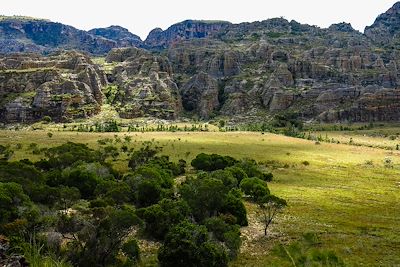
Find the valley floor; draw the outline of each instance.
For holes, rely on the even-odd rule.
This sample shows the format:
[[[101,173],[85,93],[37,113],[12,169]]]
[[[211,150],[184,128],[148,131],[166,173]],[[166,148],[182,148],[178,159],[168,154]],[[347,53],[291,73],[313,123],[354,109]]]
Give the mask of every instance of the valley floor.
[[[319,236],[322,248],[335,251],[348,266],[400,266],[400,241],[398,235],[400,231],[400,152],[362,146],[355,146],[344,144],[320,143],[277,135],[246,132],[175,132],[119,133],[86,133],[53,131],[51,138],[46,131],[16,131],[0,130],[0,144],[5,145],[10,144],[15,152],[12,160],[27,158],[34,160],[39,159],[41,155],[33,155],[28,148],[30,143],[37,143],[39,148],[53,146],[68,141],[86,143],[93,147],[98,146],[97,140],[117,135],[121,137],[128,135],[132,137],[131,146],[138,147],[145,141],[154,141],[158,145],[164,147],[163,154],[168,154],[174,161],[183,158],[189,162],[200,152],[228,155],[238,158],[250,157],[265,163],[273,172],[274,180],[268,184],[272,193],[287,200],[288,207],[272,227],[268,237],[265,237],[256,221],[256,207],[248,203],[250,225],[242,230],[243,242],[241,253],[232,266],[286,266],[271,251],[274,246],[281,243],[287,244],[300,238],[304,233],[313,232]],[[126,158],[119,158],[114,163],[119,170],[124,171],[128,169]],[[149,266],[156,259],[145,256],[142,265]],[[390,166],[384,164],[389,158]],[[20,148],[16,149],[18,143]]]

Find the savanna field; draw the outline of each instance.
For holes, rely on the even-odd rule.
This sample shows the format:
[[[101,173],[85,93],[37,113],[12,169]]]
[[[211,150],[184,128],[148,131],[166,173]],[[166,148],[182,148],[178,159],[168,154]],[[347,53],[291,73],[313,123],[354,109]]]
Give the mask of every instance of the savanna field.
[[[237,259],[231,262],[230,266],[294,266],[289,257],[283,256],[276,252],[277,245],[288,249],[287,255],[310,252],[296,250],[292,245],[303,241],[304,234],[313,233],[318,240],[313,247],[326,251],[332,251],[341,258],[346,266],[400,266],[400,241],[398,235],[400,231],[400,152],[394,149],[390,150],[381,148],[367,147],[371,144],[384,146],[388,141],[392,146],[396,141],[363,133],[329,132],[329,136],[343,142],[337,143],[318,142],[267,133],[253,132],[152,132],[85,133],[49,129],[51,130],[22,130],[16,131],[0,130],[0,144],[13,148],[14,154],[10,160],[15,161],[27,158],[33,161],[40,160],[41,154],[33,155],[30,143],[36,143],[38,148],[51,147],[63,144],[68,141],[87,144],[91,148],[99,148],[98,140],[105,139],[123,140],[127,136],[131,137],[128,147],[138,150],[147,140],[163,148],[161,154],[170,156],[172,161],[183,159],[189,162],[199,153],[213,153],[231,156],[238,159],[251,158],[256,160],[274,174],[273,181],[267,183],[272,194],[285,199],[288,205],[268,229],[268,235],[264,236],[263,229],[258,220],[259,213],[257,205],[246,200],[249,225],[241,228],[242,245]],[[156,266],[158,244],[144,241],[139,243],[142,253],[141,266]],[[114,159],[109,159],[110,163],[119,171],[124,172],[128,170],[128,159],[123,153]],[[116,142],[116,146],[121,147],[123,142]],[[354,141],[359,143],[366,142],[361,145],[354,145]]]

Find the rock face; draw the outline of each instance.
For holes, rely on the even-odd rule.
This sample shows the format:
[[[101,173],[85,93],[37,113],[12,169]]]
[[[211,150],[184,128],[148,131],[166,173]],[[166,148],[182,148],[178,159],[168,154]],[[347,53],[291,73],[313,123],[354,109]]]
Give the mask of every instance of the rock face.
[[[218,84],[217,80],[213,78],[209,75],[203,72],[201,72],[190,79],[183,87],[181,91],[183,107],[190,112],[194,111],[199,114],[203,118],[209,118],[212,112],[216,110],[219,105],[218,96]]]
[[[114,106],[121,117],[126,118],[131,118],[145,116],[152,116],[167,119],[172,119],[176,118],[181,110],[181,103],[177,84],[173,81],[172,72],[172,68],[167,58],[160,56],[156,56],[144,50],[135,48],[122,48],[111,51],[106,61],[118,63],[113,72],[111,79],[115,81],[113,86],[109,87],[109,91],[106,94],[110,103]]]
[[[93,29],[88,32],[89,33],[96,36],[100,36],[107,39],[112,40],[116,42],[118,47],[129,47],[133,46],[135,47],[139,47],[143,46],[143,42],[140,38],[139,36],[133,34],[126,29],[122,27],[118,26],[109,26],[111,27],[103,28],[99,28]]]
[[[200,38],[205,38],[226,28],[231,24],[229,22],[219,21],[205,21],[187,20],[180,23],[173,25],[164,31],[159,28],[152,30],[145,41],[145,45],[152,48],[165,48],[174,43],[178,41],[185,40]]]
[[[104,74],[87,56],[74,52],[66,52],[46,57],[29,54],[21,54],[0,58],[0,121],[5,122],[33,122],[41,119],[45,116],[49,116],[56,121],[64,121],[76,118],[86,118],[99,112],[103,99],[102,89],[106,84],[106,79]]]
[[[386,12],[382,14],[375,20],[374,24],[370,26],[365,28],[365,34],[370,38],[377,44],[384,45],[392,42],[397,40],[398,41],[400,37],[400,1],[395,4]]]
[[[88,32],[66,25],[45,20],[26,17],[8,17],[0,16],[0,53],[31,52],[47,54],[59,50],[77,50],[96,55],[103,55],[109,52],[113,48],[120,47],[135,46],[139,47],[144,44],[139,37],[129,32],[128,30],[118,26],[111,26],[107,28],[102,28],[94,29]]]
[[[97,53],[110,50],[106,58],[109,84],[104,92],[108,102],[114,106],[122,118],[149,116],[171,119],[183,114],[207,119],[220,115],[234,117],[267,119],[275,114],[289,112],[296,114],[303,120],[330,122],[349,121],[398,121],[400,117],[399,93],[400,89],[400,2],[378,17],[372,26],[367,27],[364,34],[355,30],[347,23],[334,24],[325,29],[279,18],[250,23],[233,24],[226,22],[189,20],[173,25],[166,30],[154,29],[144,42],[123,28],[115,26],[83,32],[64,25],[45,21],[0,19],[0,51],[32,51],[43,52],[47,49],[78,47],[82,50]],[[88,58],[78,53],[67,54],[63,53],[44,58],[36,55],[3,56],[0,61],[1,118],[7,121],[30,121],[47,114],[57,119],[89,116],[97,112],[103,100],[101,89],[105,87],[106,82],[103,74]],[[137,46],[123,49],[117,46]]]
[[[46,53],[61,49],[76,49],[94,54],[105,54],[114,47],[118,47],[115,41],[95,36],[70,26],[45,20],[41,20],[28,18],[12,17],[3,17],[0,21],[0,52],[4,53],[19,52],[33,52]]]

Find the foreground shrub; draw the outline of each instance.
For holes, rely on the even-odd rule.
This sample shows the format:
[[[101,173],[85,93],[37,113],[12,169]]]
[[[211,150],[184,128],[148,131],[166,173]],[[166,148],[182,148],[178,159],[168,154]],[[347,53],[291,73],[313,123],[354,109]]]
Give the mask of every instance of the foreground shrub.
[[[200,267],[198,266],[207,267],[223,267],[228,265],[228,256],[224,248],[217,243],[210,240],[208,236],[207,228],[204,226],[199,226],[185,221],[172,228],[166,237],[164,243],[159,249],[158,258],[160,266],[167,267]]]

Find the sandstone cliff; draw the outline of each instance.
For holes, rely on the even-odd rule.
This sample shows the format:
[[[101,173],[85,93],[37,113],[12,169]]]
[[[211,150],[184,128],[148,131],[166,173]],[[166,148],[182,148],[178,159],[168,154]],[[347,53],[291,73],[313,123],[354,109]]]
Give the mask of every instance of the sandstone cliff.
[[[173,80],[172,68],[167,58],[160,56],[156,56],[144,50],[136,48],[123,48],[112,50],[107,57],[107,62],[114,62],[118,63],[114,69],[111,78],[114,82],[108,89],[106,95],[110,103],[114,106],[121,117],[126,118],[131,118],[145,116],[151,116],[168,119],[172,119],[176,118],[181,110],[181,103],[177,84]]]
[[[0,61],[1,109],[1,116],[9,121],[27,121],[39,118],[46,112],[56,118],[86,117],[98,112],[105,95],[108,102],[114,106],[121,117],[153,116],[170,119],[185,115],[208,119],[218,115],[265,119],[275,114],[287,112],[295,113],[302,119],[328,122],[347,121],[396,121],[400,119],[400,108],[398,104],[400,81],[400,53],[398,47],[400,35],[400,2],[377,18],[374,24],[366,28],[365,33],[357,31],[348,23],[334,24],[325,29],[279,18],[256,22],[235,24],[219,21],[201,21],[189,20],[173,25],[166,30],[154,29],[144,42],[125,29],[117,26],[85,32],[60,24],[39,20],[26,19],[13,20],[9,18],[0,21],[0,52],[31,51],[41,52],[58,48],[67,49],[76,47],[91,53],[108,53],[106,58],[107,64],[108,86],[101,71],[86,57],[77,53],[67,54],[63,53],[47,57],[33,55],[3,56]],[[141,48],[117,48],[121,46],[134,46]],[[62,100],[54,100],[62,94]]]
[[[22,54],[4,57],[0,58],[0,121],[5,122],[33,122],[41,119],[45,116],[49,116],[56,121],[66,121],[77,118],[86,118],[99,112],[102,104],[103,98],[102,88],[106,85],[106,79],[103,72],[95,65],[92,62],[90,58],[82,54],[71,51],[72,52],[55,54],[49,57],[43,57],[38,55],[26,54]]]

